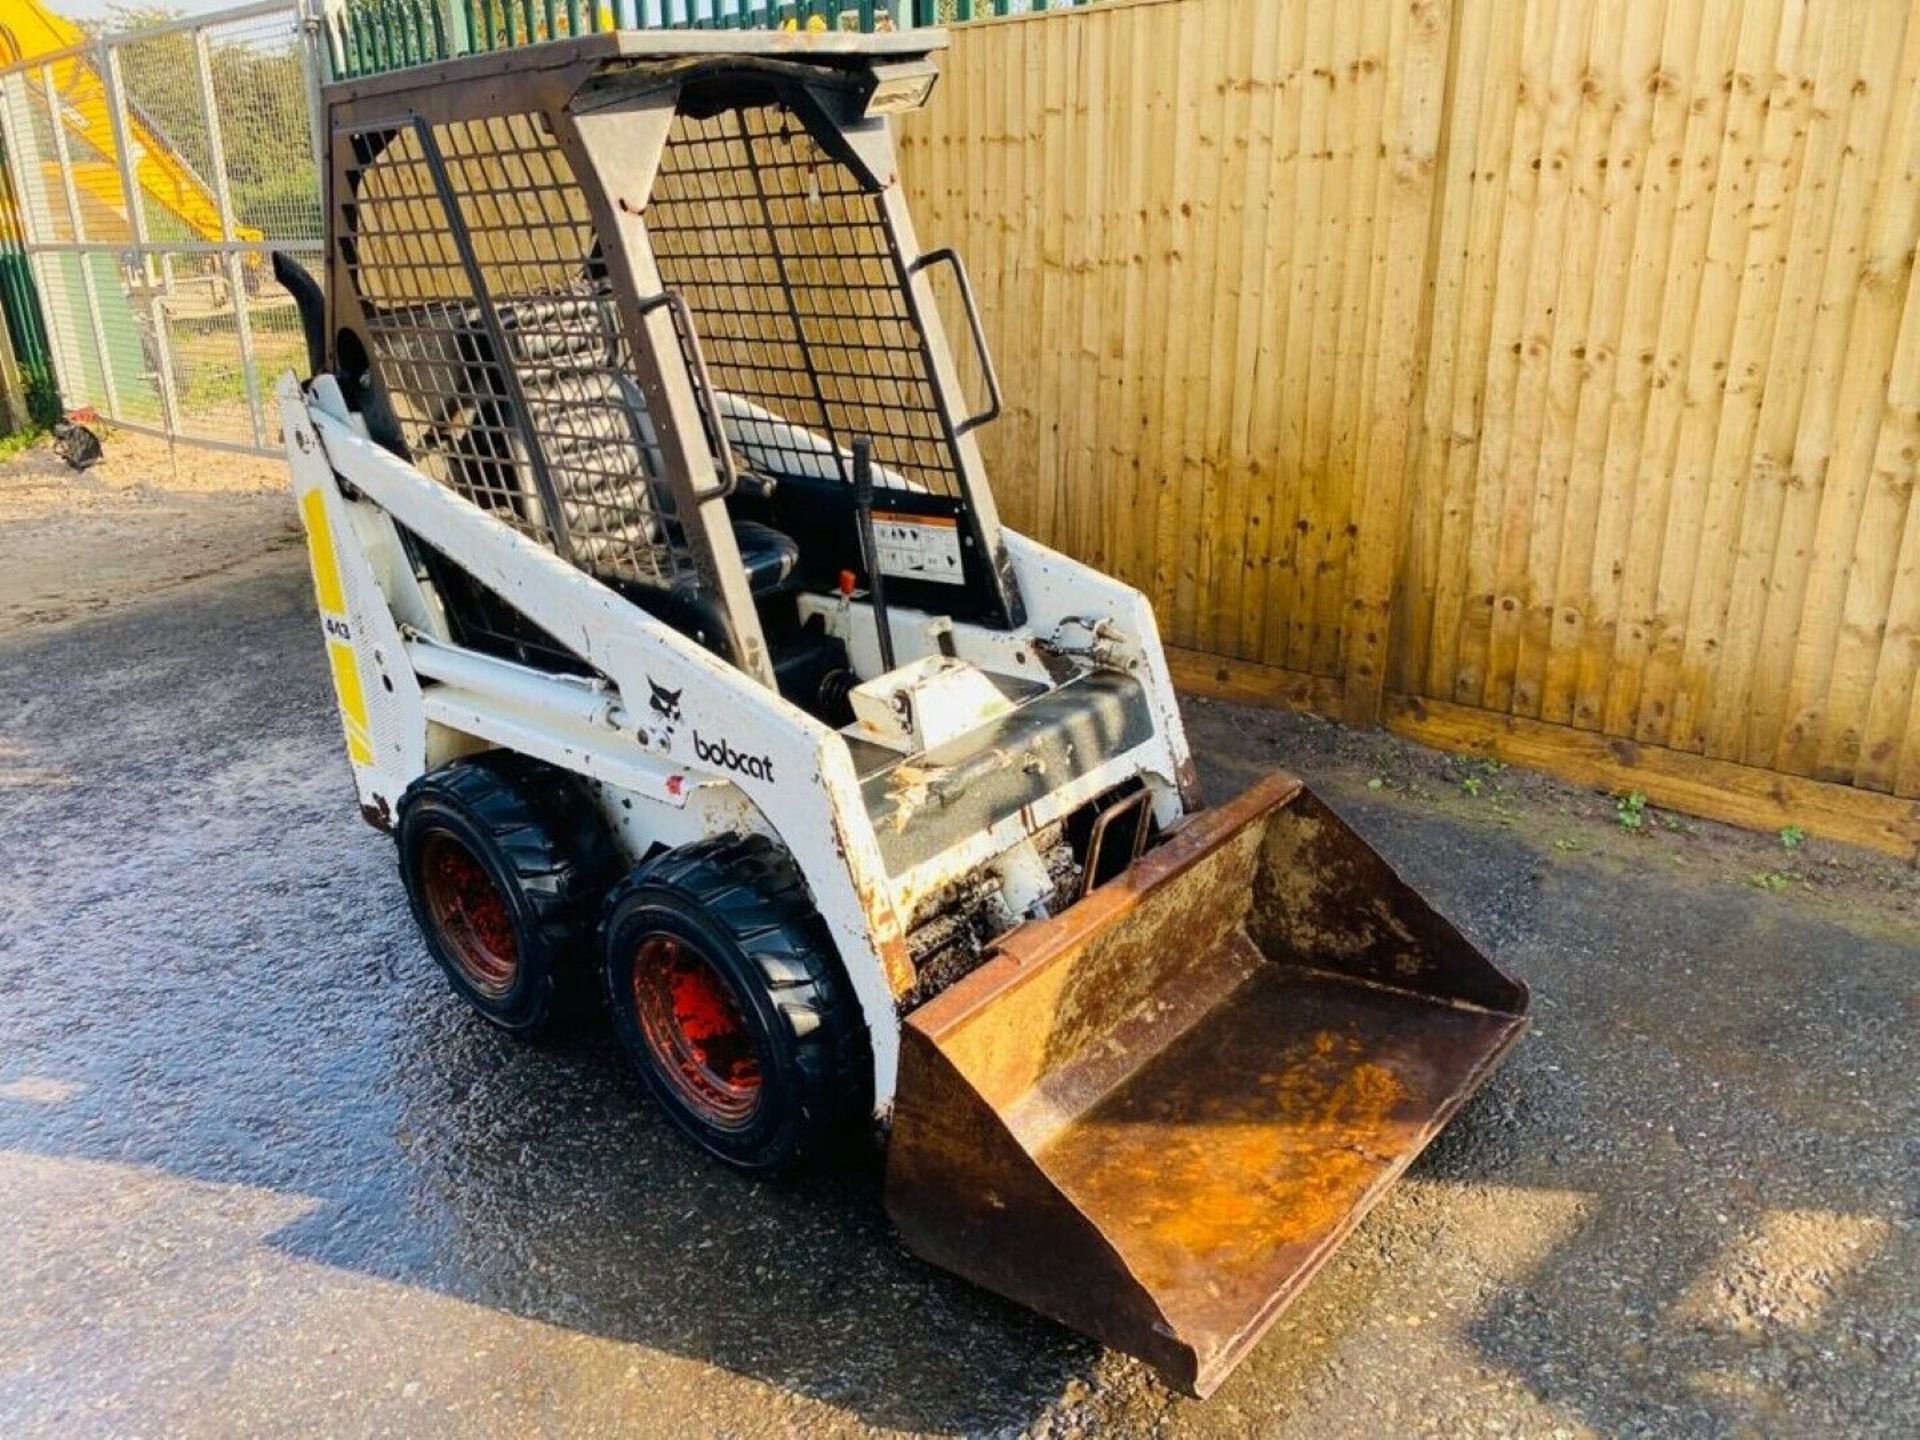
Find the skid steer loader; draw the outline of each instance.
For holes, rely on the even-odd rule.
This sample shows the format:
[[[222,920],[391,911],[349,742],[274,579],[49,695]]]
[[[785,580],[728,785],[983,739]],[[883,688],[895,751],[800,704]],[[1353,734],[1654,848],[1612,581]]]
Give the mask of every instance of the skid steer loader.
[[[328,86],[330,255],[325,285],[277,259],[306,325],[313,376],[277,392],[326,648],[364,817],[394,834],[411,909],[454,990],[496,1026],[527,1033],[580,987],[599,993],[641,1084],[692,1142],[735,1167],[772,1170],[864,1125],[888,1135],[885,1202],[909,1248],[1150,1363],[1187,1391],[1209,1392],[1515,1041],[1528,999],[1295,779],[1276,774],[1220,808],[1204,810],[1152,613],[1138,592],[1001,527],[975,438],[1001,401],[961,261],[917,242],[897,180],[889,118],[927,101],[939,31],[897,35],[610,32]],[[937,305],[938,273],[970,332],[978,384],[964,386]]]

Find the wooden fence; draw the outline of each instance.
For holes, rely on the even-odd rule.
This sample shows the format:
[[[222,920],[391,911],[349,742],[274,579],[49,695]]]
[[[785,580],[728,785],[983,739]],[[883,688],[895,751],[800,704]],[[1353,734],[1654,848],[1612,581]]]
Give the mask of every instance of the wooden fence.
[[[1483,749],[1722,819],[1804,827],[1913,857],[1920,846],[1920,287],[1910,284],[1920,223],[1920,14],[1900,0],[1115,0],[1111,4],[957,27],[933,106],[908,124],[902,164],[925,241],[958,244],[972,268],[1011,405],[984,441],[1009,522],[1126,577],[1152,596],[1186,684],[1233,698],[1300,704],[1449,746]]]

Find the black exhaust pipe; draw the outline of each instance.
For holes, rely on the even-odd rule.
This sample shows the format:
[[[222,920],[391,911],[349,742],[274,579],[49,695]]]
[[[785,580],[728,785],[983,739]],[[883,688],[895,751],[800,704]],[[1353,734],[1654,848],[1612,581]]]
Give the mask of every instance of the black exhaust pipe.
[[[287,252],[275,250],[270,254],[273,278],[293,296],[302,327],[309,359],[309,378],[325,371],[327,350],[324,294],[319,284],[304,267]]]

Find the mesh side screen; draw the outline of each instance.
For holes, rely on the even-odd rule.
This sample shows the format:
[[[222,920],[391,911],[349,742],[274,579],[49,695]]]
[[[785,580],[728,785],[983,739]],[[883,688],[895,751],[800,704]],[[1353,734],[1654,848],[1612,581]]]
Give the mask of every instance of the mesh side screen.
[[[690,571],[685,542],[665,486],[659,450],[601,266],[587,206],[563,155],[533,116],[509,116],[437,126],[432,134],[447,181],[443,196],[417,128],[353,136],[347,265],[366,320],[375,359],[417,463],[425,472],[596,574],[663,587]],[[465,231],[476,266],[471,275],[460,252],[455,221]]]
[[[820,147],[799,120],[774,104],[676,117],[646,211],[646,225],[664,285],[682,293],[694,315],[730,438],[742,463],[775,473],[850,478],[850,443],[861,435],[872,439],[876,485],[959,496],[958,470],[921,333],[911,314],[877,195],[864,192],[855,174]]]

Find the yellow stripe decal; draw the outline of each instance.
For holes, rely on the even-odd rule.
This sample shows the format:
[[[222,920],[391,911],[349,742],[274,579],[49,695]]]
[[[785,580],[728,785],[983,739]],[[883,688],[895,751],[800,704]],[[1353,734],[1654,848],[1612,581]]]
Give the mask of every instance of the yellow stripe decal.
[[[319,605],[322,610],[344,618],[346,614],[346,607],[322,491],[316,489],[308,492],[302,499],[301,507],[309,541],[309,550]]]
[[[365,703],[354,652],[350,644],[330,639],[327,646],[336,694],[339,700],[350,756],[357,764],[372,764],[374,757],[369,735]]]
[[[303,495],[300,507],[307,534],[317,601],[328,630],[327,651],[350,758],[356,764],[371,765],[375,758],[356,655],[351,640],[340,638],[329,621],[337,621],[344,630],[347,618],[344,594],[322,491],[315,489]]]

